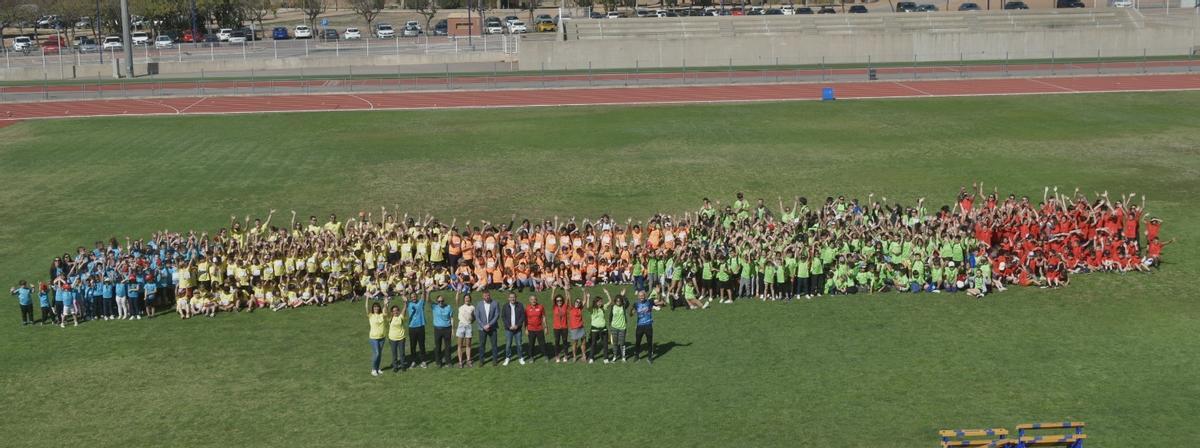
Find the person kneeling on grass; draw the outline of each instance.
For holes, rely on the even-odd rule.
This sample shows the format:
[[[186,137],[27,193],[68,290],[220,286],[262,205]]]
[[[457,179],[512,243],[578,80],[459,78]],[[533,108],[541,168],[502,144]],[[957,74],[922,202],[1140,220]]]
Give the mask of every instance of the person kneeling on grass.
[[[232,312],[237,310],[239,301],[237,298],[238,296],[238,290],[231,283],[227,283],[226,288],[221,291],[218,302],[218,309],[223,312]]]

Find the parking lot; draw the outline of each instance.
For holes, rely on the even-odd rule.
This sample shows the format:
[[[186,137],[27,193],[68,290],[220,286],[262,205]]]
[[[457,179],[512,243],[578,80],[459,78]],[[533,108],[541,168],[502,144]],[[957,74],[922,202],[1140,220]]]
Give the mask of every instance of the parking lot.
[[[358,57],[412,54],[453,54],[463,52],[488,52],[517,53],[517,38],[507,35],[487,35],[469,37],[422,36],[414,38],[392,38],[388,39],[366,38],[351,40],[298,39],[278,40],[260,40],[241,43],[217,42],[191,43],[175,43],[166,48],[157,48],[151,44],[134,46],[133,53],[136,63],[152,62],[161,63],[199,61],[308,57]],[[104,63],[124,58],[124,52],[118,49],[83,51],[68,49],[45,51],[45,47],[37,47],[28,52],[5,51],[3,64],[5,68],[42,66],[53,72],[57,69],[52,65],[67,64],[75,65]]]

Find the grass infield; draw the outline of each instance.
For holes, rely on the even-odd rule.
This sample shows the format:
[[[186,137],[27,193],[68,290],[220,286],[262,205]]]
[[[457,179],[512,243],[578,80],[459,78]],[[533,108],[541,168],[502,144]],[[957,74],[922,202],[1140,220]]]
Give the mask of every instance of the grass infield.
[[[216,230],[233,214],[264,214],[270,209],[345,216],[384,205],[464,219],[612,214],[618,218],[694,209],[703,195],[728,201],[737,190],[755,198],[884,195],[909,202],[926,195],[933,206],[950,203],[959,186],[977,180],[1038,199],[1043,185],[1148,195],[1148,213],[1165,218],[1163,235],[1181,240],[1165,250],[1165,268],[1149,275],[1091,274],[1072,277],[1072,286],[1059,290],[1015,288],[979,301],[958,295],[861,295],[791,303],[737,303],[699,312],[658,312],[655,325],[661,358],[653,365],[535,365],[452,370],[425,369],[371,378],[366,323],[360,304],[182,320],[169,316],[138,322],[88,322],[77,328],[21,327],[14,298],[0,308],[0,430],[6,446],[77,442],[93,446],[327,446],[388,444],[402,446],[638,446],[663,443],[680,446],[933,446],[941,428],[1012,426],[1029,421],[1086,420],[1090,447],[1185,446],[1193,442],[1199,414],[1200,314],[1188,285],[1196,282],[1200,215],[1192,202],[1200,193],[1200,134],[1194,125],[1200,92],[715,105],[289,114],[28,121],[0,130],[0,286],[43,279],[53,255],[108,237],[145,236],[156,228]]]

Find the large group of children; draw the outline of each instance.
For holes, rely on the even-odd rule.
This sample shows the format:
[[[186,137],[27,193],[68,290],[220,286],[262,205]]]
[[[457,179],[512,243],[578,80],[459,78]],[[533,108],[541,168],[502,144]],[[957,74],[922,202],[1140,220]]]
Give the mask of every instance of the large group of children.
[[[363,212],[342,222],[333,214],[323,224],[314,216],[278,227],[274,210],[263,219],[231,217],[230,225],[213,233],[160,231],[145,239],[110,239],[53,259],[48,281],[33,285],[23,281],[11,291],[21,302],[23,323],[34,323],[33,301],[41,307],[41,323],[77,324],[82,320],[142,319],[172,306],[181,318],[326,305],[334,301],[412,296],[421,291],[532,290],[626,283],[673,307],[706,308],[713,300],[728,304],[740,299],[786,300],[844,294],[870,294],[882,292],[964,292],[978,298],[1012,285],[1054,287],[1067,285],[1074,274],[1095,271],[1146,271],[1156,266],[1166,242],[1159,239],[1161,220],[1147,217],[1135,194],[1064,194],[1046,187],[1041,201],[984,191],[982,183],[960,189],[955,203],[931,210],[923,197],[908,205],[871,194],[865,200],[831,197],[812,203],[800,196],[773,209],[762,199],[752,202],[739,193],[732,203],[704,200],[699,210],[618,221],[605,214],[595,219],[550,219],[502,223],[443,221],[381,209],[379,215]]]

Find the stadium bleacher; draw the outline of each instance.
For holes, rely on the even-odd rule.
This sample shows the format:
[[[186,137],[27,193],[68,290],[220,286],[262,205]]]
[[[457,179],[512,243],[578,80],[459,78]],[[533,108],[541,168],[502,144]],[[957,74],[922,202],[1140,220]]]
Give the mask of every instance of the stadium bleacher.
[[[876,33],[951,33],[1053,30],[1081,28],[1140,28],[1140,19],[1125,9],[1063,9],[1059,10],[1017,10],[1011,11],[943,12],[932,14],[882,13],[859,14],[771,16],[742,16],[610,19],[578,20],[570,22],[566,32],[567,39],[585,40],[624,39],[673,39],[800,34],[827,35],[846,35]]]

